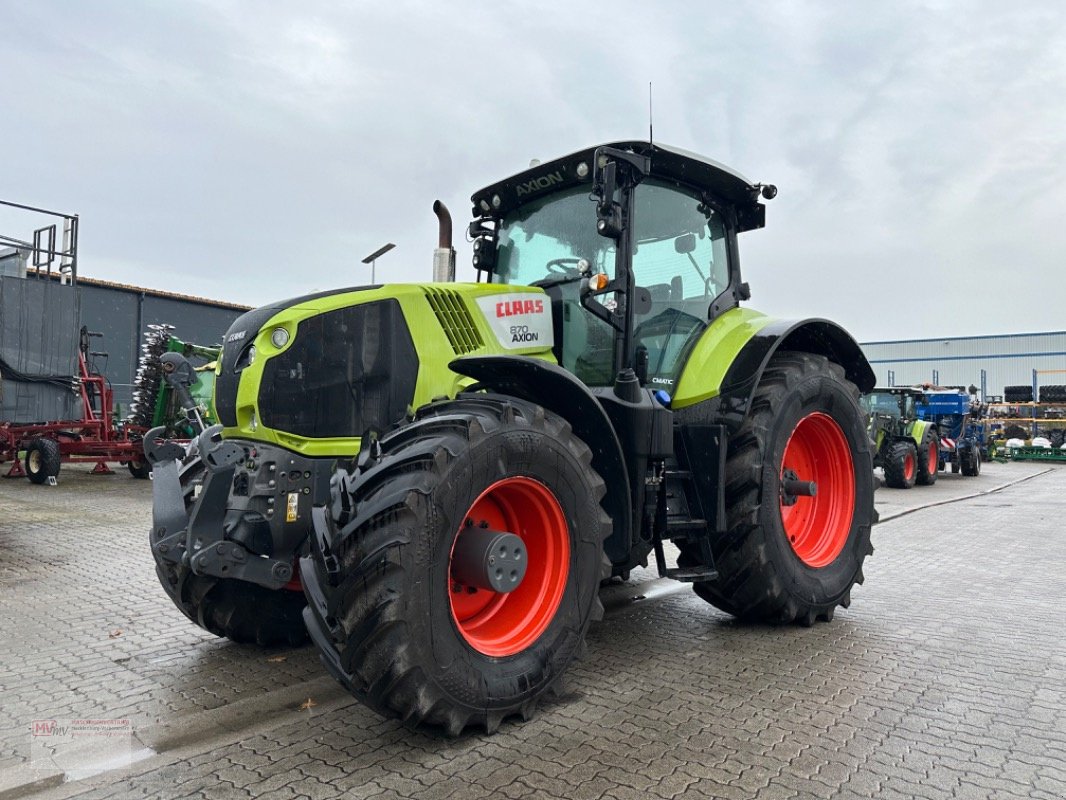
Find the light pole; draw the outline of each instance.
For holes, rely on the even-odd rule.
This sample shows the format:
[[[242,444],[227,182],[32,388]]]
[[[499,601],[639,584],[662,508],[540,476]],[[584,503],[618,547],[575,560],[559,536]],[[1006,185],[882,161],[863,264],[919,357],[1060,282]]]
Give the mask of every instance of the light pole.
[[[371,283],[376,284],[376,259],[391,250],[396,246],[394,243],[388,243],[372,253],[362,260],[362,264],[370,264],[372,271]]]

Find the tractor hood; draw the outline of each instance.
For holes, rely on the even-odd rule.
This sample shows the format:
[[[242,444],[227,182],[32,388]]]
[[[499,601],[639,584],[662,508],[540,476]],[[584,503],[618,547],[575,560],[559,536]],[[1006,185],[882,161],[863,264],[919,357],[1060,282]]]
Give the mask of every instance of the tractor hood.
[[[449,370],[447,364],[458,356],[498,354],[528,355],[554,361],[551,305],[543,291],[536,287],[452,283],[446,284],[396,284],[347,288],[302,297],[258,308],[239,317],[227,332],[216,375],[215,406],[226,436],[263,441],[309,456],[352,456],[358,449],[360,437],[368,430],[386,431],[425,403],[438,398],[451,397],[472,380]]]

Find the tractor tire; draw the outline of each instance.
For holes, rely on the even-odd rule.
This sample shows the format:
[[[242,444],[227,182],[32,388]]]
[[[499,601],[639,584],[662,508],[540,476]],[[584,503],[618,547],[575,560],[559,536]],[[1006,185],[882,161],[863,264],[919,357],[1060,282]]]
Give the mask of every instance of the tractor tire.
[[[562,418],[528,402],[493,394],[473,394],[423,408],[413,422],[380,439],[380,451],[350,474],[342,470],[333,477],[330,510],[317,520],[309,557],[300,562],[309,603],[304,619],[328,669],[352,694],[381,715],[400,718],[408,727],[436,727],[455,737],[468,726],[480,726],[491,734],[507,716],[531,717],[536,703],[584,649],[585,630],[604,613],[598,594],[600,582],[611,574],[602,547],[613,526],[601,507],[606,484],[591,467],[591,451]],[[519,535],[527,549],[526,574],[513,592],[500,592],[464,578],[458,548],[467,533],[487,528]]]
[[[1004,401],[1007,403],[1020,403],[1031,402],[1035,399],[1033,395],[1033,389],[1032,385],[1014,385],[1004,387]]]
[[[954,474],[958,474],[960,471],[960,461],[962,457],[958,450],[953,455],[950,464],[950,471]]]
[[[1066,385],[1049,385],[1039,387],[1039,401],[1042,403],[1059,403],[1066,402]]]
[[[130,461],[126,464],[129,472],[134,479],[145,480],[150,477],[152,470],[150,464],[144,459],[139,461]]]
[[[968,477],[974,477],[979,476],[981,469],[981,461],[979,451],[976,446],[972,446],[959,451],[960,455],[961,469],[962,475]]]
[[[1020,425],[1013,424],[1006,427],[1003,432],[1004,438],[1009,439],[1015,438],[1025,440],[1029,439],[1031,435],[1030,430]]]
[[[45,484],[51,478],[58,476],[61,466],[61,455],[59,445],[55,440],[45,437],[39,437],[31,440],[27,447],[24,462],[25,471],[28,479],[35,484]]]
[[[936,482],[939,469],[939,437],[933,427],[927,427],[925,431],[921,445],[917,448],[917,474],[915,482],[918,485],[931,485]]]
[[[898,441],[889,444],[882,459],[886,485],[891,488],[908,489],[914,486],[916,481],[918,468],[918,454],[914,443],[909,441]]]
[[[294,585],[275,590],[245,581],[194,574],[188,567],[155,557],[156,572],[162,586],[177,608],[198,626],[220,637],[239,643],[263,646],[301,645],[309,638],[301,616],[306,603],[300,586]],[[180,478],[187,510],[194,504],[198,485],[202,484],[207,469],[196,455],[181,467]]]
[[[857,386],[846,380],[842,367],[818,355],[782,351],[773,356],[756,390],[748,417],[739,431],[728,440],[725,489],[728,532],[712,541],[712,551],[719,578],[693,584],[697,595],[718,608],[745,621],[778,624],[799,623],[805,625],[832,620],[836,606],[849,607],[853,585],[863,582],[862,562],[872,553],[871,527],[875,519],[871,443],[867,434]],[[782,493],[783,470],[796,473],[799,480],[816,482],[817,494],[811,497],[788,497]],[[691,564],[696,555],[693,544],[684,544],[681,561]]]

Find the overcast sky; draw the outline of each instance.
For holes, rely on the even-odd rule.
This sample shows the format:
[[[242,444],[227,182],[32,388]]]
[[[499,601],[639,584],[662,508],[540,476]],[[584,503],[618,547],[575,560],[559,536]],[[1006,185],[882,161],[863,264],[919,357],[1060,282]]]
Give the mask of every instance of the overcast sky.
[[[647,137],[647,83],[654,85],[655,138],[723,161],[753,180],[776,183],[781,194],[767,205],[767,228],[741,236],[742,265],[755,308],[781,316],[822,316],[840,321],[861,340],[1065,329],[1066,320],[1066,6],[1059,2],[759,2],[465,3],[179,2],[0,2],[4,44],[0,49],[0,197],[81,215],[81,275],[254,305],[319,289],[369,282],[361,258],[389,240],[398,247],[378,262],[378,279],[429,280],[437,230],[430,204],[439,197],[456,217],[459,279],[473,279],[463,235],[472,191],[529,165],[610,139]],[[0,233],[28,238],[37,220],[0,211]]]

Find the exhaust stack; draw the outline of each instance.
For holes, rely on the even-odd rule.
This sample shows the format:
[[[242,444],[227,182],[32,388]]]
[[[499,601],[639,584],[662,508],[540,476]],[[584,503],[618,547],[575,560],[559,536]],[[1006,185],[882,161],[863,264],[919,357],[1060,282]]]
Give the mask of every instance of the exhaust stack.
[[[439,226],[439,234],[438,247],[434,250],[433,263],[433,282],[455,282],[455,273],[456,253],[452,245],[452,221],[450,213],[445,205],[437,199],[433,205],[433,211],[438,218]]]

